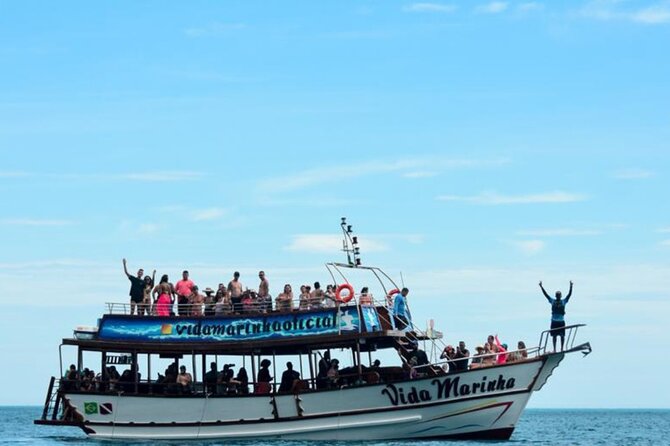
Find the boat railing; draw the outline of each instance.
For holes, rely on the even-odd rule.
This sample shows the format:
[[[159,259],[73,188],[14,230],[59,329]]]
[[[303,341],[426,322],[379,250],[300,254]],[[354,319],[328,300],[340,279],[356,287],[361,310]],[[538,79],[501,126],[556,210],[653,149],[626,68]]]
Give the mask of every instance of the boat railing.
[[[554,337],[556,333],[564,330],[565,335],[562,350],[568,350],[573,349],[579,327],[583,327],[587,324],[574,324],[572,325],[546,330],[541,333],[540,339],[538,347],[544,355],[547,351],[547,347],[550,337]]]
[[[357,306],[357,301],[353,299],[347,303],[341,303],[332,305],[325,303],[318,304],[314,303],[301,306],[297,300],[293,306],[282,307],[278,307],[267,302],[255,302],[235,304],[217,308],[216,304],[180,304],[176,303],[169,305],[168,310],[171,314],[179,315],[181,313],[196,316],[230,315],[244,313],[254,313],[258,314],[267,313],[276,313],[325,309],[333,309],[339,307]],[[135,304],[115,302],[105,302],[106,314],[115,315],[130,315],[134,306],[136,314],[157,315],[158,310],[156,304]]]
[[[418,365],[410,367],[419,373],[427,371],[431,367],[440,367],[446,372],[452,372],[458,369],[458,365],[465,361],[468,365],[467,369],[472,369],[490,367],[504,363],[514,363],[537,358],[543,354],[541,347],[533,347],[498,353],[497,352],[471,356],[457,359],[447,359],[429,364]],[[499,363],[501,357],[505,359]],[[474,358],[478,362],[473,362]]]

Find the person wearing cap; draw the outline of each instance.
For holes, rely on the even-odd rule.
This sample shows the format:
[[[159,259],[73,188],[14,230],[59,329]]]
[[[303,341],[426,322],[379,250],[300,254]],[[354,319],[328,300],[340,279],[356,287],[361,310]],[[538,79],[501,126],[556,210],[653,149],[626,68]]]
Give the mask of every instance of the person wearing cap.
[[[483,364],[482,363],[482,355],[483,357],[485,351],[484,346],[480,345],[479,345],[475,347],[476,353],[472,358],[472,360],[470,365],[470,369],[474,369],[481,368]]]
[[[213,295],[214,291],[212,288],[208,287],[204,289],[205,296],[204,300],[205,308],[204,312],[205,316],[215,316],[215,307],[216,301]]]
[[[565,326],[564,314],[565,316],[565,308],[572,294],[573,288],[573,282],[570,280],[570,285],[569,292],[565,299],[561,299],[562,295],[561,291],[555,291],[555,299],[552,299],[548,294],[544,288],[540,280],[539,285],[545,297],[551,305],[551,323],[550,327],[553,345],[553,350],[556,351],[556,338],[560,336],[561,348],[561,352],[564,348]]]

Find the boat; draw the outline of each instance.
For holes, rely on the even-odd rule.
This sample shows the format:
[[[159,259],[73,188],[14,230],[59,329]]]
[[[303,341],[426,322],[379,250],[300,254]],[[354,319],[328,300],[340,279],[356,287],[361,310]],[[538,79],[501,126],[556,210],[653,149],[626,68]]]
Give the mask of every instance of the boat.
[[[541,389],[568,353],[592,351],[588,342],[575,345],[577,332],[585,324],[567,325],[565,350],[549,352],[548,341],[552,330],[542,331],[538,345],[507,354],[517,360],[498,361],[500,353],[490,353],[491,365],[482,368],[436,357],[444,344],[441,333],[430,325],[423,330],[410,322],[406,327],[393,316],[392,300],[400,288],[381,268],[362,265],[357,238],[343,217],[341,224],[346,263],[326,263],[334,285],[339,282],[337,299],[331,307],[324,304],[280,312],[265,304],[252,308],[236,309],[225,315],[167,316],[129,314],[127,304],[110,303],[96,326],[78,326],[72,337],[61,340],[61,374],[50,379],[41,418],[34,420],[35,424],[78,427],[91,438],[125,440],[251,439],[318,440],[345,441],[411,439],[509,439],[532,394]],[[372,275],[384,290],[384,298],[379,301],[355,294],[346,274],[355,270]],[[298,358],[299,370],[287,387],[265,378],[269,375],[278,376],[276,366],[285,358]],[[334,369],[329,353],[351,358],[351,365],[324,376],[323,366]],[[249,381],[230,379],[230,360],[252,371]],[[384,367],[372,361],[372,353],[393,352],[398,364]],[[174,380],[176,369],[184,365],[193,373],[187,386]],[[62,357],[64,349],[74,350],[76,361],[69,372]],[[94,380],[81,374],[87,366],[103,370]],[[111,372],[117,367],[125,369],[121,378]],[[429,360],[417,361],[419,351],[426,359],[431,351]],[[160,372],[166,360],[169,364],[163,376]]]

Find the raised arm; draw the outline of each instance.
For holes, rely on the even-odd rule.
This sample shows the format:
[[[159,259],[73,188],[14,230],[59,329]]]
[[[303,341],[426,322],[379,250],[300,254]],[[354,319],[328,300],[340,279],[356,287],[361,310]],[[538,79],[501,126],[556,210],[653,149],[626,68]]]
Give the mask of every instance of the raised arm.
[[[125,258],[123,258],[123,262],[124,272],[128,278],[130,275],[127,269],[127,262]]]
[[[155,285],[155,279],[156,271],[154,268],[152,275],[152,284]]]
[[[545,297],[551,302],[551,298],[543,287],[542,282],[541,280],[539,283],[539,285]]]
[[[568,294],[565,299],[565,300],[566,305],[571,296],[573,291],[573,283],[574,282],[570,281],[570,286]]]

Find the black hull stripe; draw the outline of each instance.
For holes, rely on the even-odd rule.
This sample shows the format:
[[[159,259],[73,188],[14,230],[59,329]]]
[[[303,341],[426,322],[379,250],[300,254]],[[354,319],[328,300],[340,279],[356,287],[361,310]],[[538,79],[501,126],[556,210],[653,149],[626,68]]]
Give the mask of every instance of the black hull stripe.
[[[521,390],[503,393],[495,393],[453,400],[445,400],[429,403],[358,410],[311,415],[287,417],[275,419],[271,418],[263,419],[224,421],[190,422],[176,422],[162,423],[152,422],[146,423],[124,422],[83,422],[88,426],[118,426],[141,427],[181,427],[204,426],[218,426],[267,423],[287,422],[335,417],[340,416],[352,416],[366,414],[400,411],[466,402],[487,398],[505,397],[520,394],[531,393],[530,388]]]

